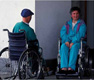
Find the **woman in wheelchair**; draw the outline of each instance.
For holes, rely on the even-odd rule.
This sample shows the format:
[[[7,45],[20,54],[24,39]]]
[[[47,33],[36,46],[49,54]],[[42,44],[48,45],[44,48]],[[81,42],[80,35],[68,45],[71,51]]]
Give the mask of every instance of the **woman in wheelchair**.
[[[62,28],[60,32],[60,37],[62,41],[62,44],[60,50],[61,63],[60,67],[62,68],[60,69],[64,71],[69,70],[75,70],[76,64],[76,62],[78,54],[80,47],[81,44],[80,43],[82,37],[85,37],[86,30],[86,26],[83,20],[80,19],[80,9],[77,7],[73,7],[70,9],[71,19],[70,20],[66,22],[66,23]]]

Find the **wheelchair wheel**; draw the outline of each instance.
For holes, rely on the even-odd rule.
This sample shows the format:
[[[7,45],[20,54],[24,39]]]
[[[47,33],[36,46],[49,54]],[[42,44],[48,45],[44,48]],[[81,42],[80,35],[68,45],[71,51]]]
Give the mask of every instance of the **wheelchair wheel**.
[[[39,77],[44,74],[41,72],[43,72],[42,69],[42,64],[38,54],[37,55],[36,51],[28,49],[27,50],[23,52],[19,60],[18,71],[19,79],[29,79],[36,78],[34,79],[42,78],[44,77]],[[42,75],[40,75],[40,74],[41,74]]]
[[[9,58],[9,51],[8,47],[5,47],[5,48],[1,50],[0,55],[0,65],[1,63],[0,68],[0,74],[2,79],[6,79],[11,78],[13,79],[16,78],[16,74],[14,77],[15,70],[14,72],[14,65],[13,67],[12,62]]]
[[[0,61],[0,65],[1,63],[0,68],[0,73],[5,72],[5,74],[7,70],[8,71],[10,67],[10,62],[8,54],[8,47],[7,47],[3,49],[2,49],[0,53],[1,54]]]

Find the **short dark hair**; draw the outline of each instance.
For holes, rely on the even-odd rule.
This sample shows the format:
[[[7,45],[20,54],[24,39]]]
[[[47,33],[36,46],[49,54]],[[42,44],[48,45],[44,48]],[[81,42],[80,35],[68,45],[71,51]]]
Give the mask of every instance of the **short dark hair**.
[[[81,11],[79,7],[72,7],[70,10],[70,14],[74,11],[78,11],[80,15]]]

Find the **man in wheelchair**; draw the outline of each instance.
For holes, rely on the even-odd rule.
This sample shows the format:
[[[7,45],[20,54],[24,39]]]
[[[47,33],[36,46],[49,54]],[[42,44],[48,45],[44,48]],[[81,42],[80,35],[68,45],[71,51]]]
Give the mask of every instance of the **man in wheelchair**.
[[[24,30],[26,35],[27,45],[28,43],[28,50],[29,48],[28,52],[31,54],[28,54],[29,60],[32,58],[32,64],[30,61],[29,65],[32,66],[32,73],[34,74],[35,71],[38,70],[38,64],[39,66],[37,59],[38,57],[41,58],[42,58],[42,53],[39,52],[39,47],[40,49],[38,39],[36,38],[36,34],[35,34],[33,29],[29,26],[29,23],[32,17],[33,14],[34,16],[34,14],[31,10],[27,9],[23,9],[21,13],[22,18],[22,22],[18,22],[14,27],[13,29],[13,33],[19,33],[20,31],[18,30]],[[36,56],[37,54],[38,56]],[[34,51],[31,51],[32,50]]]
[[[80,45],[81,41],[80,43],[82,37],[85,37],[86,30],[86,26],[83,20],[80,19],[80,9],[77,7],[73,7],[70,9],[71,19],[70,20],[66,22],[66,23],[62,28],[60,33],[60,37],[62,41],[62,44],[60,50],[61,63],[60,67],[62,71],[66,71],[66,70],[70,71],[74,71],[76,67],[76,63],[78,54],[81,44]]]

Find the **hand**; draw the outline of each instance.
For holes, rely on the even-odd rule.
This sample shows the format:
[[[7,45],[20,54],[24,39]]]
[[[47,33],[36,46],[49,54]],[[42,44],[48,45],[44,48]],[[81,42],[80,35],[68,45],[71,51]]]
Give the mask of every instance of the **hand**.
[[[71,48],[73,44],[74,43],[70,43],[69,49],[70,48]]]
[[[71,47],[70,46],[69,42],[67,42],[65,43],[67,47]]]

